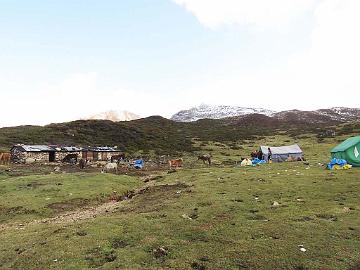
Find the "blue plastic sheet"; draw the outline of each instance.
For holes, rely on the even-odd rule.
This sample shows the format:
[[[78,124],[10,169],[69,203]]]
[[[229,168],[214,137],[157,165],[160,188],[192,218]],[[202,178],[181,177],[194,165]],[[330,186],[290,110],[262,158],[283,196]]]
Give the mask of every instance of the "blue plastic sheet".
[[[254,165],[267,163],[266,162],[265,160],[261,160],[257,158],[254,158],[252,161],[253,166]]]
[[[335,165],[338,165],[342,167],[346,165],[347,163],[347,161],[343,159],[339,159],[333,158],[327,166],[328,169],[332,170]]]
[[[137,160],[135,160],[134,163],[134,167],[137,169],[142,169],[144,166],[144,161],[141,159]]]

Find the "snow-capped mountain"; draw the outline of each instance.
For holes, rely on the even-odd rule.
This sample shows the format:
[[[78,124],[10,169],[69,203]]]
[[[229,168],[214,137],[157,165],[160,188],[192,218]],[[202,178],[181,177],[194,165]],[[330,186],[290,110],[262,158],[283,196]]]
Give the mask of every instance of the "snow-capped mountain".
[[[129,121],[134,120],[142,118],[141,117],[131,112],[125,111],[118,111],[113,110],[105,112],[104,112],[93,115],[89,117],[86,117],[85,120],[110,120],[115,122],[122,121]]]
[[[195,107],[188,110],[184,110],[177,113],[172,116],[170,119],[179,122],[191,122],[196,121],[202,119],[219,119],[228,117],[232,117],[245,115],[252,114],[262,114],[267,116],[271,116],[276,112],[261,108],[252,108],[232,106],[226,106],[204,105],[200,105],[199,107]]]
[[[280,120],[295,121],[305,121],[313,123],[321,123],[338,122],[342,122],[355,121],[360,119],[360,108],[353,108],[337,107],[326,109],[321,109],[313,111],[308,111],[292,110],[279,112],[274,114],[273,117]]]
[[[180,122],[190,122],[202,119],[218,119],[230,117],[239,117],[254,114],[262,114],[279,120],[303,122],[319,123],[342,122],[355,121],[360,119],[360,108],[355,108],[337,107],[326,109],[322,109],[311,111],[289,110],[278,112],[273,111],[261,108],[247,108],[243,107],[221,106],[201,105],[201,106],[181,111],[172,116],[172,120]]]

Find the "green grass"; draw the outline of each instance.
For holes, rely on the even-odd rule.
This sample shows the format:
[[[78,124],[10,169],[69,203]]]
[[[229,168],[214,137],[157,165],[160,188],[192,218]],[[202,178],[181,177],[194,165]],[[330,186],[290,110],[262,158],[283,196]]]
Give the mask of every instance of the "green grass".
[[[157,179],[155,184],[130,200],[121,202],[120,207],[113,212],[91,219],[61,224],[34,224],[18,229],[14,228],[3,230],[0,235],[0,267],[4,269],[153,269],[356,269],[360,261],[360,236],[359,181],[360,171],[356,169],[345,171],[328,171],[320,164],[329,160],[329,149],[344,137],[326,139],[319,145],[314,135],[306,135],[294,140],[281,134],[252,141],[222,142],[206,142],[196,141],[196,148],[202,143],[203,152],[212,151],[216,164],[210,168],[196,161],[195,154],[185,156],[186,165],[184,169]],[[110,175],[67,174],[63,175],[32,176],[11,178],[0,174],[1,188],[6,191],[0,201],[7,207],[18,205],[29,205],[36,211],[42,209],[39,216],[52,216],[53,212],[43,211],[49,203],[47,197],[60,201],[69,200],[68,193],[78,189],[77,196],[83,198],[96,198],[115,189],[124,191],[138,187],[140,181],[135,178]],[[301,162],[265,165],[246,168],[236,166],[239,157],[247,155],[260,144],[280,145],[284,143],[291,144],[296,142],[300,144],[308,157],[309,166]],[[19,187],[35,180],[46,185],[24,190]],[[5,221],[30,220],[33,216],[20,214]],[[55,190],[59,181],[63,183],[59,192]],[[299,245],[303,245],[307,252],[301,252]],[[272,207],[274,201],[280,203],[278,207]],[[58,199],[55,194],[61,194]]]
[[[34,175],[15,177],[0,176],[0,222],[23,221],[39,218],[49,217],[61,212],[72,210],[83,206],[98,204],[107,200],[113,191],[117,191],[120,195],[129,190],[132,190],[140,185],[140,181],[136,178],[125,176],[117,176],[110,174],[99,174],[77,173],[75,174],[62,174]]]

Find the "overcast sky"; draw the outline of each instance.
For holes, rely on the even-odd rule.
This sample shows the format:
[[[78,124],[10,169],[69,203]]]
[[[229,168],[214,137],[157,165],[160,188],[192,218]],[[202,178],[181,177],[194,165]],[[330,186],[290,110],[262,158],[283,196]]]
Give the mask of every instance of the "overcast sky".
[[[142,116],[157,115],[168,117],[180,110],[205,103],[210,104],[262,107],[275,110],[294,109],[315,109],[337,106],[360,107],[360,0],[101,0],[0,0],[0,126],[27,124],[44,124],[71,120],[108,110],[128,110]]]

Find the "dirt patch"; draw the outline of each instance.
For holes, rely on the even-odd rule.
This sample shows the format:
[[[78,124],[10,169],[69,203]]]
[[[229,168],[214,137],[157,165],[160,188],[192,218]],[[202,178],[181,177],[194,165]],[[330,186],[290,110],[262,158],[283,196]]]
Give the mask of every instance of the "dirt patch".
[[[85,259],[88,263],[89,267],[93,268],[97,268],[102,266],[107,263],[115,261],[117,257],[114,250],[112,249],[105,249],[100,247],[96,247],[88,251],[86,255],[85,254]]]
[[[19,185],[19,188],[22,189],[35,189],[41,186],[44,186],[44,184],[37,182],[29,182],[31,183],[27,183],[26,185]]]
[[[183,192],[189,191],[189,186],[182,183],[170,185],[167,184],[165,185],[150,186],[143,189],[137,192],[132,201],[132,203],[119,210],[122,212],[129,212],[129,211],[137,213],[145,213],[157,211],[162,209],[165,202],[171,200],[178,198],[179,191]]]
[[[11,207],[12,208],[2,207],[0,205],[0,215],[6,215],[4,216],[13,215],[35,214],[37,213],[37,211],[30,209],[24,208],[23,206]]]
[[[75,209],[83,207],[89,204],[90,200],[88,199],[76,198],[74,199],[62,202],[50,203],[52,204],[47,205],[47,207],[55,211],[56,212],[62,212],[75,210]]]
[[[117,249],[124,248],[129,245],[127,242],[127,241],[120,237],[117,237],[110,240],[112,248]]]
[[[321,213],[322,214],[317,214],[316,217],[323,220],[333,221],[337,221],[338,220],[336,216],[331,214]]]

